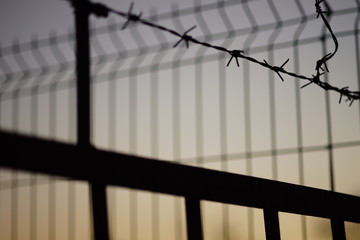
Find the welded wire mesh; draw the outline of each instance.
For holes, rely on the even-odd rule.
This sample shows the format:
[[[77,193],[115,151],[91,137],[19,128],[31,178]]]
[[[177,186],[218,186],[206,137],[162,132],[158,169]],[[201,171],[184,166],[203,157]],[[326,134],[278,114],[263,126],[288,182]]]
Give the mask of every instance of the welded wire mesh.
[[[266,178],[358,195],[358,181],[360,138],[359,103],[355,100],[351,107],[339,103],[339,94],[326,92],[311,85],[301,89],[306,82],[283,75],[284,83],[275,73],[242,59],[238,68],[234,61],[226,68],[230,55],[190,43],[189,49],[183,41],[176,48],[172,47],[179,39],[157,29],[131,22],[123,31],[124,19],[112,16],[104,21],[92,17],[92,143],[98,148],[202,167]],[[240,49],[250,56],[265,60],[270,64],[280,65],[288,59],[287,68],[297,74],[312,75],[316,61],[333,48],[331,36],[316,15],[313,2],[276,0],[272,1],[233,1],[205,3],[195,2],[192,8],[180,9],[175,4],[169,12],[157,14],[155,10],[143,16],[150,21],[184,32],[193,26],[198,26],[190,32],[193,38],[229,49]],[[0,48],[0,126],[2,130],[60,141],[75,143],[76,128],[74,32],[60,35],[52,33],[45,40],[34,37],[31,41],[21,43],[15,40],[12,46]],[[88,206],[80,203],[86,199],[87,189],[82,184],[10,171],[4,169],[0,171],[1,189],[0,209],[6,209],[1,226],[8,239],[23,239],[28,232],[31,239],[40,239],[40,235],[53,240],[58,232],[67,233],[68,239],[78,239],[79,234],[91,235]],[[113,211],[112,226],[122,223],[125,234],[114,227],[113,238],[117,239],[123,234],[129,238],[184,239],[183,200],[120,189],[111,189],[110,207]],[[360,2],[354,1],[327,1],[331,13],[329,21],[339,41],[339,52],[328,64],[330,71],[324,75],[325,81],[340,87],[346,86],[359,90],[359,36]],[[240,235],[252,239],[265,238],[255,210],[234,209],[230,206],[206,207],[212,203],[204,203],[205,219],[221,219],[205,226],[206,236],[227,239]],[[310,220],[299,219],[295,225],[300,226],[299,234],[305,239],[311,232]],[[241,215],[246,228],[243,233],[234,233],[233,219]],[[49,214],[48,231],[40,230],[43,218],[35,216]],[[77,216],[84,230],[73,230]],[[21,210],[28,211],[27,221],[21,221]],[[19,198],[29,199],[29,204],[24,206]],[[126,218],[117,209],[127,209]],[[67,209],[65,216],[59,217],[62,208]],[[172,233],[160,231],[170,226]],[[19,228],[28,229],[20,237]],[[39,199],[43,194],[47,196],[42,204]],[[147,217],[144,223],[139,215]],[[162,211],[164,201],[167,206]],[[68,226],[64,227],[65,218]]]

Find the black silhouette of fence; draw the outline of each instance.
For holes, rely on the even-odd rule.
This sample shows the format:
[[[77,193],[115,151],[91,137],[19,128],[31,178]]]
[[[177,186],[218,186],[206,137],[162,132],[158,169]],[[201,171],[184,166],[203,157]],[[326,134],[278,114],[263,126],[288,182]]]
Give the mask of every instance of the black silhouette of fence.
[[[234,39],[240,39],[242,48],[248,56],[266,53],[264,65],[274,71],[265,74],[269,85],[262,90],[251,81],[259,76],[254,73],[248,61],[240,63],[240,68],[226,68],[229,59],[238,55],[226,52],[214,54],[203,47],[171,48],[180,39],[170,38],[157,29],[150,29],[127,22],[123,32],[124,21],[110,18],[108,23],[89,31],[88,24],[89,6],[85,0],[72,2],[75,8],[76,30],[65,35],[51,34],[48,39],[34,39],[27,43],[14,42],[13,46],[1,48],[1,83],[0,100],[2,157],[0,161],[3,175],[11,175],[0,180],[3,192],[10,189],[9,239],[19,239],[20,216],[19,187],[30,186],[29,239],[36,239],[39,234],[39,199],[37,187],[43,181],[49,185],[48,196],[48,239],[55,239],[55,184],[47,177],[41,178],[36,175],[20,176],[22,170],[50,175],[69,181],[84,181],[90,185],[94,239],[116,238],[110,230],[111,215],[106,187],[118,186],[183,197],[186,216],[187,239],[204,239],[200,201],[211,201],[263,209],[266,239],[280,239],[279,212],[284,212],[330,219],[334,239],[346,239],[344,221],[360,223],[359,197],[337,193],[334,163],[336,149],[359,148],[360,140],[358,132],[352,139],[336,139],[333,113],[343,112],[338,107],[339,96],[323,91],[322,101],[315,97],[319,92],[307,95],[299,79],[280,81],[281,86],[291,85],[292,96],[279,92],[282,100],[292,98],[294,129],[294,145],[288,146],[279,142],[279,108],[283,107],[275,90],[278,85],[276,77],[283,69],[269,65],[279,58],[274,51],[290,50],[280,62],[290,58],[295,74],[301,74],[301,47],[316,43],[321,56],[327,55],[327,40],[333,37],[321,24],[321,32],[303,34],[317,15],[313,6],[310,15],[305,4],[298,0],[291,3],[298,15],[282,19],[278,5],[268,1],[272,22],[266,19],[260,24],[253,13],[260,1],[231,1],[206,4],[195,4],[194,8],[180,10],[175,7],[172,12],[158,15],[153,12],[149,18],[153,22],[161,21],[173,25],[181,32],[186,32],[183,17],[194,18],[205,42],[219,42],[226,49],[236,49]],[[359,74],[358,28],[360,3],[355,0],[349,8],[333,9],[327,4],[331,20],[345,16],[354,20],[352,28],[334,32],[339,39],[349,37],[353,38],[355,51],[351,67],[356,69],[355,82],[338,82],[336,86],[352,84],[351,89],[359,88]],[[305,154],[325,151],[329,181],[328,191],[306,187],[304,165]],[[314,101],[321,101],[324,119],[313,123],[314,128],[324,127],[322,142],[315,144],[304,137],[306,125],[303,119],[304,105],[309,106]],[[254,133],[254,113],[256,106],[254,99],[269,97],[259,105],[267,103],[268,144],[263,148],[253,143],[259,140]],[[279,158],[294,155],[298,164],[298,185],[273,181],[280,180]],[[75,219],[76,187],[70,183],[68,190],[68,239],[76,239]],[[271,180],[253,177],[253,162],[260,157],[270,157]],[[243,114],[242,127],[229,123],[231,116],[239,118],[228,99],[228,95],[240,101]],[[242,10],[242,18],[247,19],[247,26],[236,28],[229,17],[235,7]],[[153,239],[159,239],[158,199],[153,198]],[[239,140],[230,131],[244,131],[241,151],[229,151],[230,139]],[[223,26],[215,34],[209,26],[207,14],[215,14]],[[246,163],[244,175],[232,174],[231,161],[242,161]],[[249,239],[254,239],[253,213],[249,211]],[[130,211],[136,216],[136,196],[130,195]],[[331,73],[323,75],[325,84],[330,83],[330,76],[339,68],[335,65],[330,67]],[[136,240],[136,220],[130,220],[130,235]],[[210,68],[216,68],[216,85],[206,71]],[[235,98],[228,88],[239,86],[240,98]],[[256,37],[267,33],[268,41],[255,44]],[[225,229],[229,219],[229,210],[225,207],[223,211]],[[242,77],[243,85],[235,85],[227,80]],[[283,30],[290,28],[294,31],[277,41]],[[187,129],[185,122],[189,117],[185,111],[191,111],[190,115],[194,120]],[[215,144],[206,141],[210,138],[216,140],[217,152],[208,150]],[[358,101],[354,101],[349,111],[358,113]],[[216,171],[197,167],[211,167],[211,163],[220,163]],[[302,218],[302,235],[306,240],[306,221]],[[194,82],[180,82],[189,77],[189,72],[194,74]],[[354,129],[359,127],[359,116],[355,115]],[[347,88],[340,87],[340,93],[351,94]],[[196,146],[185,150],[187,144]],[[215,113],[211,112],[214,106],[218,108]],[[354,116],[347,111],[344,116]],[[192,131],[191,138],[185,132]],[[224,238],[230,234],[224,230]],[[73,48],[74,41],[77,46],[75,52]],[[219,120],[211,122],[213,116]],[[218,132],[211,130],[215,125]],[[193,94],[186,94],[192,88]],[[164,159],[171,162],[153,160]],[[123,79],[129,79],[125,85]]]

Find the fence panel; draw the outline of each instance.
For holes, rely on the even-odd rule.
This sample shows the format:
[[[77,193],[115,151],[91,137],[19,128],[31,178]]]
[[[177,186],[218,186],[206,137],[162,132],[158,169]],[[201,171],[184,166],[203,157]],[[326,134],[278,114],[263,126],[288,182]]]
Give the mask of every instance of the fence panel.
[[[151,237],[140,235],[141,218],[136,218],[146,201],[134,192],[129,194],[127,203],[105,199],[118,190],[105,190],[107,185],[164,193],[184,197],[184,204],[176,198],[169,210],[174,216],[173,239],[185,239],[183,220],[187,220],[188,239],[212,239],[203,233],[201,220],[212,210],[203,200],[247,206],[247,239],[258,239],[254,208],[264,209],[264,221],[267,239],[280,239],[278,211],[300,214],[301,239],[311,238],[307,230],[309,222],[304,215],[331,219],[334,238],[345,239],[344,221],[359,221],[354,211],[359,198],[254,178],[236,177],[233,173],[350,194],[358,195],[358,183],[360,135],[359,102],[355,91],[360,87],[358,26],[360,13],[359,1],[349,1],[341,4],[335,1],[319,2],[328,12],[317,18],[315,6],[298,0],[248,1],[231,1],[205,3],[195,2],[193,7],[181,9],[175,4],[170,12],[138,15],[141,9],[132,4],[129,11],[111,9],[108,17],[106,5],[91,4],[79,12],[93,11],[90,21],[92,26],[88,39],[84,22],[73,32],[62,35],[51,34],[47,39],[34,38],[30,41],[21,43],[15,40],[12,46],[0,48],[0,125],[2,141],[5,147],[0,179],[2,196],[0,203],[5,213],[1,219],[4,239],[23,239],[18,229],[25,228],[32,240],[44,235],[53,240],[60,232],[69,239],[90,238],[90,210],[78,207],[86,194],[97,192],[92,198],[93,216],[101,222],[104,235],[100,239],[121,237],[113,228],[108,234],[109,222],[119,219],[117,213],[111,217],[111,210],[129,205],[129,238],[160,239],[166,224],[161,215],[161,198],[151,194]],[[225,204],[217,216],[223,239],[230,238],[229,222],[233,217],[230,206]],[[330,71],[316,76],[316,62],[330,52],[337,52],[326,65]],[[48,174],[66,178],[42,177],[7,168],[19,169]],[[110,173],[97,179],[82,166]],[[46,214],[48,214],[48,230],[44,232],[40,227]],[[88,188],[69,179],[81,179],[93,184]],[[49,211],[45,212],[39,206],[44,194]],[[189,168],[182,169],[181,164],[216,170],[220,172]],[[252,183],[262,186],[258,194],[249,189]],[[90,81],[81,86],[82,74],[90,74]],[[136,167],[154,171],[147,179],[144,169],[137,172]],[[81,217],[81,230],[75,230],[75,221]],[[89,53],[91,64],[79,60]],[[323,15],[329,21],[333,34],[322,19]],[[100,165],[105,158],[115,165]],[[334,91],[324,91],[329,85],[337,87]],[[68,182],[68,186],[55,187],[63,181]],[[60,157],[71,158],[73,162],[61,161]],[[276,192],[279,196],[271,200],[267,198]],[[48,185],[48,190],[40,189],[42,184]],[[85,43],[90,39],[90,53]],[[78,149],[72,144],[78,144],[86,149]],[[325,196],[333,199],[326,205]],[[69,210],[60,214],[57,208]],[[21,202],[22,197],[28,200],[29,204]],[[23,211],[28,220],[21,220]],[[219,183],[211,179],[219,176]],[[241,180],[247,187],[239,187]],[[68,199],[57,200],[58,195]],[[194,189],[187,192],[184,186]],[[9,156],[17,160],[11,163]],[[334,205],[343,207],[334,210]],[[66,228],[63,219],[68,219]],[[283,187],[289,191],[284,195]],[[19,147],[14,148],[8,141]],[[107,19],[99,20],[99,15]]]

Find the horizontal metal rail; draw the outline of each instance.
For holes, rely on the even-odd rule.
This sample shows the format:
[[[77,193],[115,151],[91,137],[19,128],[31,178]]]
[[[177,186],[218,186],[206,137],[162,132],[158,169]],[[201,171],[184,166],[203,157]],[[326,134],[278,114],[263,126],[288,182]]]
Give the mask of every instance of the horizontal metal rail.
[[[2,156],[0,160],[0,167],[19,169],[72,178],[107,185],[121,186],[131,188],[180,196],[187,198],[212,201],[264,209],[271,212],[284,212],[333,219],[337,221],[347,221],[360,223],[360,197],[281,182],[199,168],[122,154],[113,153],[92,148],[88,150],[81,149],[74,145],[67,144],[37,139],[30,137],[16,135],[2,132],[0,136],[0,142],[2,150]]]

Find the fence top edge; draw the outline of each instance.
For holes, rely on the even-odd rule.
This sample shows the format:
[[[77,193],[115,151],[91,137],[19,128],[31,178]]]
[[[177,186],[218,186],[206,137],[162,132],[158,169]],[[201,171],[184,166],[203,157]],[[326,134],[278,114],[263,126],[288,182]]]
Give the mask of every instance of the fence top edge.
[[[326,218],[335,218],[347,221],[360,223],[360,197],[330,191],[254,177],[200,168],[124,154],[120,154],[92,148],[85,150],[73,145],[2,132],[0,132],[0,143],[3,147],[4,154],[11,158],[0,158],[0,166],[5,167],[43,173],[88,181],[98,181],[108,185],[119,186],[186,197],[190,197],[198,199],[265,209],[272,209],[277,211]],[[74,159],[84,159],[84,161],[74,161]]]

